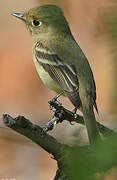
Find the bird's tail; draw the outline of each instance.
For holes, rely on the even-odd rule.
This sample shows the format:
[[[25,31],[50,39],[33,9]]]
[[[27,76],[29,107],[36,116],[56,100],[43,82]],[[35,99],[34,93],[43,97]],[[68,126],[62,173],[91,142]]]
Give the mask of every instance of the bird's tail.
[[[92,97],[87,98],[89,97],[85,98],[87,97],[84,98],[83,96],[82,103],[82,110],[85,123],[87,130],[88,135],[90,144],[95,144],[100,135],[99,136],[99,131],[98,129],[96,120],[94,112],[92,103],[91,98]],[[98,112],[97,105],[94,105],[94,108],[95,106],[97,112]]]

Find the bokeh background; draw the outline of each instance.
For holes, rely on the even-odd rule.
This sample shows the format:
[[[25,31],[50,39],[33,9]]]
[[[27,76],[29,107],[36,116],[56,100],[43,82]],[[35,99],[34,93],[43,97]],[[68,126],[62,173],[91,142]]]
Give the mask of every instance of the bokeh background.
[[[17,1],[15,0],[1,0],[0,3],[0,179],[9,178],[14,178],[17,180],[50,180],[54,177],[56,170],[56,162],[42,149],[27,139],[5,127],[2,122],[2,114],[7,113],[11,114],[12,116],[23,115],[32,121],[42,126],[48,121],[52,114],[49,110],[47,101],[52,98],[55,94],[48,89],[44,87],[38,76],[32,60],[31,43],[31,38],[22,22],[10,15],[13,12],[23,12],[35,6],[49,3],[53,3],[59,5],[64,10],[66,18],[68,19],[73,35],[86,55],[93,70],[97,88],[97,102],[99,110],[99,115],[96,119],[109,127],[116,129],[117,123],[116,117],[117,115],[117,59],[116,61],[117,53],[117,0],[66,0],[47,0],[24,0]],[[51,134],[64,143],[74,144],[72,143],[81,143],[81,138],[85,144],[87,140],[86,133],[83,127],[77,125],[71,126],[69,123],[65,122],[56,127]],[[117,180],[117,173],[108,172],[104,177],[105,180]],[[60,98],[66,108],[72,109],[73,108],[69,101],[64,98]]]

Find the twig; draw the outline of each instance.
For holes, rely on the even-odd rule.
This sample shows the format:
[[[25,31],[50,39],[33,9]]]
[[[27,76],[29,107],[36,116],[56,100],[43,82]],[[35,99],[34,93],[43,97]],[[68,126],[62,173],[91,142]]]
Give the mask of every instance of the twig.
[[[54,125],[54,123],[60,123],[65,120],[69,121],[70,123],[74,122],[84,125],[84,121],[83,116],[81,116],[77,114],[76,118],[74,117],[74,113],[70,111],[65,108],[60,104],[57,103],[59,102],[54,101],[50,101],[49,103],[51,107],[52,107],[56,110],[53,117],[44,127],[45,130],[47,131],[53,129]],[[99,130],[102,134],[106,136],[108,135],[115,134],[115,132],[107,127],[98,122],[97,121],[97,125],[99,129]]]

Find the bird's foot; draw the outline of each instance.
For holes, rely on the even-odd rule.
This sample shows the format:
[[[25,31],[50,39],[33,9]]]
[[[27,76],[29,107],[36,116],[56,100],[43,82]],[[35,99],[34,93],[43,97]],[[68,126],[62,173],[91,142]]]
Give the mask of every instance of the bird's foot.
[[[48,102],[49,104],[49,109],[54,112],[56,111],[52,108],[54,108],[53,105],[54,104],[56,104],[57,107],[59,107],[63,104],[61,103],[57,100],[53,98],[53,99]]]
[[[53,129],[56,125],[58,120],[58,118],[54,117],[52,119],[48,121],[48,123],[43,126],[43,130],[46,132]]]
[[[43,130],[47,132],[48,131],[54,129],[54,127],[57,125],[55,124],[62,123],[64,114],[63,110],[58,111],[60,110],[56,110],[54,113],[53,117],[51,118],[53,119],[51,119],[47,122],[48,123],[43,126]]]
[[[55,102],[57,106],[61,106],[62,104],[57,100],[63,93],[62,91],[60,94],[56,95],[53,99],[48,102],[49,104],[49,109],[53,111],[54,111],[53,108],[52,104],[55,104]]]

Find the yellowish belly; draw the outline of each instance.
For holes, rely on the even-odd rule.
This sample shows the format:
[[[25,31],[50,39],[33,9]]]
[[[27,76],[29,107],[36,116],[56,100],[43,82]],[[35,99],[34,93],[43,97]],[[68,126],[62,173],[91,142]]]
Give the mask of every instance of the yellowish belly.
[[[34,63],[36,67],[36,69],[43,83],[49,88],[58,93],[60,93],[62,90],[57,84],[50,76],[44,69],[37,61],[38,60],[34,60]]]

